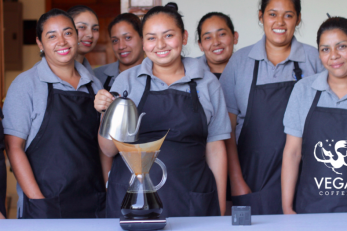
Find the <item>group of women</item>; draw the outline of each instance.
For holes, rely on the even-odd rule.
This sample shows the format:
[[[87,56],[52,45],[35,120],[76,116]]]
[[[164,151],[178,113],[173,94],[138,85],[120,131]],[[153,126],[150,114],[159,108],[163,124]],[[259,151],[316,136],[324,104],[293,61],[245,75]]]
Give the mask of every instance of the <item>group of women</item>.
[[[347,142],[345,138],[347,109],[347,19],[340,17],[329,18],[320,27],[317,34],[318,49],[297,41],[294,34],[301,21],[301,0],[262,0],[259,9],[259,19],[264,29],[264,36],[260,41],[233,54],[233,47],[239,36],[228,16],[217,12],[208,13],[199,21],[197,31],[199,48],[205,53],[201,58],[182,57],[181,52],[188,39],[188,33],[174,3],[156,7],[148,11],[142,20],[130,13],[121,14],[111,22],[108,29],[114,53],[118,61],[93,70],[85,57],[96,45],[99,35],[98,17],[89,7],[77,6],[65,12],[54,8],[40,17],[37,28],[37,42],[43,59],[31,69],[19,75],[10,86],[4,106],[4,117],[3,121],[7,154],[18,182],[18,218],[78,218],[119,217],[122,200],[127,189],[130,173],[112,142],[98,135],[100,117],[115,98],[110,92],[127,92],[138,108],[139,113],[147,112],[140,127],[139,143],[157,140],[170,130],[161,148],[160,159],[167,165],[168,181],[158,193],[164,204],[164,216],[203,216],[224,215],[226,208],[226,198],[230,195],[233,205],[252,205],[252,214],[261,214],[333,212],[347,212],[343,179]],[[151,176],[154,183],[160,182],[160,167],[153,166]],[[0,200],[0,212],[4,214],[3,204]],[[227,180],[231,185],[227,194]]]

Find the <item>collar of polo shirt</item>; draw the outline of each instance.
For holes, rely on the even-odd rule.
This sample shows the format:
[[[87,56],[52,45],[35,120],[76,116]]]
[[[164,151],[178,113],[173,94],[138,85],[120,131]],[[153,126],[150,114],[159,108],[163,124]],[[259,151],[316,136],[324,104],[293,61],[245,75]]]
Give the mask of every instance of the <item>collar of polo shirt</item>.
[[[305,52],[301,43],[297,41],[296,37],[294,35],[292,41],[291,46],[291,50],[290,54],[286,60],[280,63],[283,63],[289,60],[295,62],[305,62],[305,56],[306,58]],[[256,43],[251,50],[248,56],[253,59],[258,60],[264,60],[268,61],[267,56],[266,50],[265,48],[266,36],[264,35],[261,40]]]
[[[313,82],[311,86],[314,89],[320,91],[326,91],[330,90],[330,87],[327,81],[328,75],[328,70],[324,70],[323,72],[319,73],[315,80]]]
[[[104,70],[104,74],[107,76],[112,76],[110,77],[118,76],[119,74],[119,61],[116,61],[116,62],[109,64],[108,65],[106,69]]]
[[[40,80],[41,81],[49,83],[63,83],[63,81],[57,76],[53,73],[44,57],[43,56],[41,61],[38,65],[37,63],[37,68],[38,76]],[[80,74],[81,78],[79,85],[80,86],[82,86],[94,80],[92,76],[86,68],[80,63],[75,60],[75,67],[79,74]]]
[[[205,71],[198,59],[194,58],[186,59],[182,56],[182,60],[185,70],[185,76],[178,82],[189,82],[193,79],[201,79],[204,77],[204,73]],[[153,68],[153,63],[147,56],[143,61],[140,68],[139,68],[137,73],[137,77],[145,77],[149,75],[149,76],[153,77],[152,66]]]

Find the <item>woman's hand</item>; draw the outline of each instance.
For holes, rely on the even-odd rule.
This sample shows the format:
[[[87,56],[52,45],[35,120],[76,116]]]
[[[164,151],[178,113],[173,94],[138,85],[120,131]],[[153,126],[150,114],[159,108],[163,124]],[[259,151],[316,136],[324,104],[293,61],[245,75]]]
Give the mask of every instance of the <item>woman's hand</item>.
[[[226,148],[227,152],[228,164],[228,172],[230,180],[231,186],[231,192],[232,196],[238,196],[247,194],[251,193],[251,191],[249,187],[243,178],[237,150],[236,137],[235,133],[237,120],[237,115],[230,113],[229,112],[229,116],[232,127],[231,138],[225,141]]]
[[[206,148],[206,159],[207,163],[213,174],[214,175],[217,187],[219,203],[220,207],[221,215],[224,216],[226,209],[226,193],[227,171],[227,158],[226,153],[225,146],[224,142],[220,140],[221,141],[215,141],[207,143]]]
[[[9,135],[5,135],[5,142],[7,155],[11,164],[14,174],[20,186],[27,197],[31,199],[43,199],[44,197],[40,190],[40,189],[35,179],[31,166],[27,157],[24,151],[26,140],[20,138],[15,136]]]
[[[95,97],[94,104],[95,109],[99,112],[101,113],[108,108],[111,103],[112,103],[115,98],[111,93],[104,89],[100,89]]]
[[[239,196],[248,194],[252,193],[251,189],[249,187],[242,177],[241,176],[238,180],[234,180],[230,179],[231,183],[231,192],[232,196]]]
[[[288,215],[293,214],[298,214],[292,209],[284,209],[283,207],[283,213]]]
[[[282,207],[284,214],[296,214],[293,208],[293,204],[296,186],[299,173],[299,167],[301,160],[302,155],[301,154],[302,142],[302,138],[297,137],[293,136],[287,134],[286,142],[285,147],[283,153],[282,167],[281,176],[282,198]]]

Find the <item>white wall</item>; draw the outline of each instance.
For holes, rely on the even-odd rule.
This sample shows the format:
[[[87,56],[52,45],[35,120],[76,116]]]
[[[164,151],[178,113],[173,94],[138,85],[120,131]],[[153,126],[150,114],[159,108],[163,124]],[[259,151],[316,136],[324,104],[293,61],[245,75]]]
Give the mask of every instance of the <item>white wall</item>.
[[[239,42],[235,47],[236,50],[254,43],[262,37],[263,33],[262,27],[258,26],[258,8],[259,0],[171,0],[172,1],[178,3],[179,11],[184,17],[183,18],[186,28],[189,33],[189,39],[188,44],[185,49],[185,55],[195,57],[202,55],[195,38],[197,24],[201,17],[207,13],[213,11],[218,11],[229,15],[233,22],[236,31],[238,31],[240,35]],[[332,16],[338,16],[347,17],[347,0],[301,0],[302,6],[302,18],[303,22],[300,28],[296,33],[298,40],[316,47],[316,33],[321,23],[327,18],[326,14],[327,12]],[[163,0],[163,5],[171,1],[169,0]]]

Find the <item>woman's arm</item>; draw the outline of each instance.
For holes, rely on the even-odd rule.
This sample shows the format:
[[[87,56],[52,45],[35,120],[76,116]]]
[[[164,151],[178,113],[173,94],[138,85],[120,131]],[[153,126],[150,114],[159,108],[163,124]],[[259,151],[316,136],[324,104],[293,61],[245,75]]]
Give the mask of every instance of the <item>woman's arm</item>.
[[[283,154],[282,170],[281,175],[282,199],[282,206],[284,214],[297,214],[293,209],[293,203],[296,185],[298,177],[301,158],[302,138],[296,137],[291,135],[287,135],[286,143]]]
[[[206,148],[206,157],[207,163],[211,170],[214,176],[216,181],[219,201],[219,203],[222,217],[225,213],[226,207],[226,193],[227,171],[227,161],[225,145],[223,141],[215,141],[207,143]]]
[[[0,219],[5,219],[5,218],[1,212],[0,213]]]
[[[236,132],[236,127],[237,115],[230,113],[229,112],[229,117],[231,122],[232,130],[231,134],[231,138],[225,141],[225,142],[227,153],[228,172],[230,180],[231,186],[231,190],[232,196],[237,196],[251,193],[250,189],[246,183],[243,178],[241,169],[238,156],[237,148],[235,130]]]
[[[36,181],[31,167],[27,157],[24,151],[25,145],[25,140],[15,136],[9,135],[5,135],[5,139],[6,151],[12,167],[15,176],[20,186],[27,197],[31,199],[43,199],[44,197],[40,190]]]
[[[113,158],[114,157],[109,157],[104,154],[103,153],[101,150],[99,151],[101,163],[103,175],[105,185],[105,187],[108,180],[108,174],[110,171],[112,166]]]

